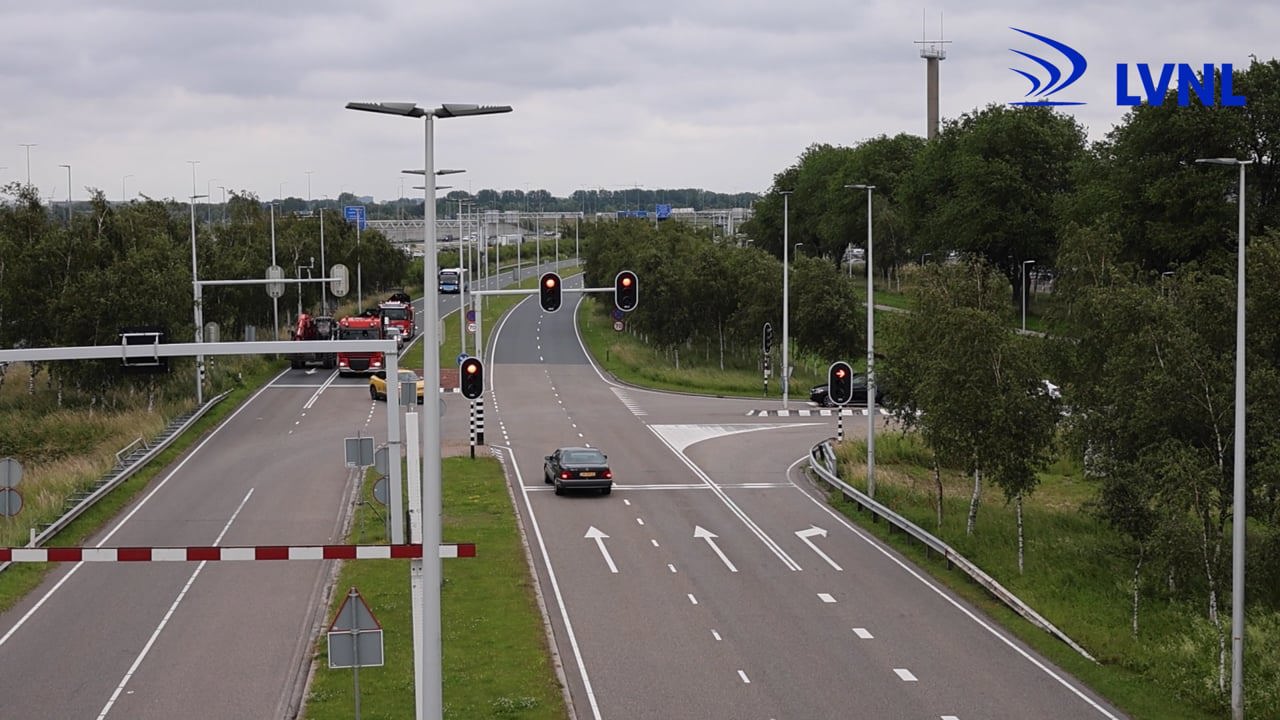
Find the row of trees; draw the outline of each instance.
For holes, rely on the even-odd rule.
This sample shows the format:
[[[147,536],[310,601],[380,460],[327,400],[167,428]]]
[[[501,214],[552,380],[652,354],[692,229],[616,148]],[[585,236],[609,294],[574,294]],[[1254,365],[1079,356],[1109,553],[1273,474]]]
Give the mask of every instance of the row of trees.
[[[781,303],[783,280],[782,264],[761,249],[714,242],[709,234],[682,223],[653,224],[639,220],[584,225],[583,255],[587,284],[598,287],[612,286],[614,273],[623,268],[634,270],[641,278],[641,300],[630,320],[632,327],[660,347],[676,351],[691,346],[716,348],[722,370],[727,355],[746,355],[751,363],[758,359],[763,324],[771,323],[781,343]],[[789,272],[791,313],[790,335],[794,343],[824,356],[839,356],[863,341],[854,281],[820,259],[802,256],[793,260]]]
[[[160,325],[175,339],[194,338],[191,273],[191,223],[189,206],[172,202],[147,201],[113,205],[96,192],[87,209],[74,215],[70,221],[42,206],[34,188],[13,183],[0,190],[0,348],[119,344],[119,328],[134,325]],[[203,214],[197,214],[196,243],[200,279],[263,278],[271,262],[272,222],[270,209],[251,196],[232,197],[224,224],[219,213],[211,225]],[[323,259],[329,264],[344,263],[353,271],[362,264],[365,290],[403,284],[409,260],[377,233],[364,232],[357,244],[355,228],[326,212]],[[205,287],[203,314],[205,321],[219,323],[225,338],[239,337],[243,326],[272,327],[273,306],[263,286]],[[273,221],[277,261],[288,277],[297,277],[296,267],[314,264],[314,275],[321,273],[320,218],[277,213]],[[65,362],[48,365],[49,379],[60,386],[85,388],[97,394],[129,379],[108,362]],[[280,303],[282,324],[297,306],[297,286],[290,285]],[[305,308],[320,305],[319,289],[314,285],[302,290]]]
[[[845,187],[851,184],[873,184],[874,263],[885,274],[930,255],[936,263],[952,250],[980,256],[1010,279],[1016,299],[1022,261],[1035,259],[1038,269],[1061,270],[1058,254],[1067,226],[1091,227],[1120,237],[1117,258],[1154,272],[1168,271],[1193,261],[1215,268],[1234,257],[1236,176],[1224,169],[1195,164],[1195,158],[1224,156],[1259,159],[1249,170],[1248,235],[1258,235],[1280,222],[1280,176],[1271,162],[1280,148],[1280,61],[1255,62],[1235,75],[1235,87],[1250,100],[1240,108],[1180,107],[1171,99],[1159,106],[1138,105],[1100,142],[1090,146],[1080,125],[1071,117],[1046,109],[991,105],[946,122],[934,142],[907,135],[873,138],[850,148],[815,143],[804,152],[796,164],[776,174],[772,189],[756,206],[755,218],[742,229],[762,247],[781,258],[782,191],[790,190],[790,239],[837,262],[848,244],[862,245],[866,236],[865,192]]]

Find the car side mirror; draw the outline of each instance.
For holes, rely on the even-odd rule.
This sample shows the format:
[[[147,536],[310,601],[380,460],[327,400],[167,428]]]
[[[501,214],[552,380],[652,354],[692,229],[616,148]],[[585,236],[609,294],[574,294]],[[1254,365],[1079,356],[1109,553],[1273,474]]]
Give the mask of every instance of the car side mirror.
[[[549,455],[544,457],[545,461],[549,462],[552,460],[553,456]]]

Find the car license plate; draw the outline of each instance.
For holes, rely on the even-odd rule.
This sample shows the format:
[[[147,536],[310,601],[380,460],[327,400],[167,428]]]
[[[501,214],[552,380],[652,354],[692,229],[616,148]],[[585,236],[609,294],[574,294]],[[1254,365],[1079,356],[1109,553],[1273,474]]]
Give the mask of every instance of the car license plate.
[[[580,477],[595,477],[597,473],[594,471],[587,471],[579,473]]]

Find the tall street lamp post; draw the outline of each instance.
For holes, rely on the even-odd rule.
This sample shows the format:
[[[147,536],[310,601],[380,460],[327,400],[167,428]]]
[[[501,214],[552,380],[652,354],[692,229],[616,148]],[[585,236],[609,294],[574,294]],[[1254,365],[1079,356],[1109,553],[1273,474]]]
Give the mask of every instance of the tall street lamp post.
[[[1026,278],[1027,266],[1036,262],[1035,260],[1026,260],[1021,263],[1020,286],[1020,293],[1022,297],[1021,318],[1021,328],[1024,333],[1026,332],[1027,292],[1027,287]]]
[[[190,231],[193,287],[193,310],[195,329],[195,343],[203,343],[203,331],[201,287],[198,281],[195,212],[195,204],[196,200],[206,196],[196,194],[196,166],[200,161],[186,161],[192,166],[193,180],[193,188],[190,200]],[[197,354],[196,359],[196,392],[198,405],[203,405],[203,389],[204,359],[202,354]]]
[[[420,720],[441,720],[443,713],[442,691],[440,602],[441,568],[438,548],[441,541],[441,458],[439,412],[425,410],[421,415],[422,488],[423,508],[423,548],[422,573],[423,592],[421,645],[423,657],[421,663],[415,663],[417,673],[415,688],[416,717]],[[433,347],[438,337],[438,285],[434,282],[438,271],[436,240],[435,176],[433,170],[433,119],[511,112],[511,106],[484,106],[465,104],[446,104],[434,109],[424,109],[412,103],[370,103],[350,102],[345,108],[415,118],[425,118],[424,165],[424,268],[423,272],[425,324],[424,329],[424,375],[429,388],[439,387],[439,354]]]
[[[60,164],[59,167],[64,167],[67,169],[68,177],[68,191],[67,214],[67,222],[69,227],[71,223],[72,213],[72,166],[69,164]]]
[[[848,189],[867,190],[867,240],[865,254],[867,277],[866,303],[867,309],[867,349],[866,353],[867,371],[867,494],[874,499],[875,487],[875,445],[874,426],[876,411],[876,390],[874,368],[874,305],[873,260],[872,205],[872,193],[876,186],[864,184],[853,184],[844,186]]]
[[[34,143],[23,143],[18,145],[26,148],[26,172],[27,176],[26,183],[29,187],[31,185],[30,172],[30,149],[38,145]]]
[[[784,199],[783,275],[782,342],[782,358],[781,379],[783,403],[783,410],[789,409],[789,386],[790,376],[789,353],[789,268],[788,251],[790,247],[789,238],[789,197],[793,191],[780,191]]]
[[[276,240],[274,214],[274,210],[276,206],[275,202],[269,203],[270,221],[271,245],[271,263],[272,267],[276,267],[277,262],[276,257]],[[272,299],[273,303],[273,324],[276,340],[280,339],[279,327],[278,304],[278,296],[273,295]]]
[[[1243,681],[1245,569],[1245,527],[1246,523],[1245,472],[1245,245],[1245,168],[1254,161],[1234,158],[1201,158],[1197,162],[1239,166],[1238,206],[1238,234],[1234,431],[1233,473],[1232,556],[1232,670],[1231,707],[1233,720],[1244,720]]]

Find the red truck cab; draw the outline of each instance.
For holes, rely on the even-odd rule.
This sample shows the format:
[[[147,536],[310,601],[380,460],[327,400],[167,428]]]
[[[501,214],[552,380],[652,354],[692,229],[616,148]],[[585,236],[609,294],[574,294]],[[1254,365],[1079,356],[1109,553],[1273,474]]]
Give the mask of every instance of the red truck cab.
[[[343,317],[338,321],[337,340],[366,339],[385,339],[381,318],[368,316]],[[336,357],[339,374],[368,374],[385,369],[385,358],[383,352],[338,352]]]

